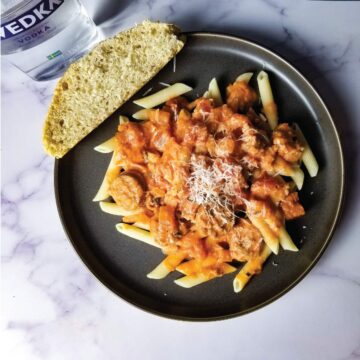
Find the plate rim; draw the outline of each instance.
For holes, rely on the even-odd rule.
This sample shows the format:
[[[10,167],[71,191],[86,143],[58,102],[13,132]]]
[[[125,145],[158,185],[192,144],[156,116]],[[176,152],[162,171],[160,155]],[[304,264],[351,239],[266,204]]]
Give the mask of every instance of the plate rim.
[[[145,311],[150,314],[159,316],[168,319],[195,322],[204,322],[225,320],[234,318],[251,313],[264,307],[277,300],[296,286],[299,282],[303,280],[314,267],[324,253],[330,242],[341,217],[344,203],[344,195],[346,182],[344,154],[341,138],[337,129],[332,115],[318,91],[316,87],[289,61],[274,51],[256,41],[248,39],[244,37],[227,33],[206,31],[192,31],[181,33],[187,36],[198,37],[211,37],[219,39],[227,39],[254,46],[260,50],[264,51],[271,56],[276,58],[286,65],[301,78],[312,91],[321,105],[331,123],[332,128],[335,135],[339,151],[340,165],[340,195],[335,214],[329,233],[315,257],[301,274],[281,291],[268,299],[256,305],[244,310],[225,315],[205,317],[198,317],[170,314],[139,304],[127,296],[118,293],[115,288],[98,274],[91,263],[86,259],[76,241],[72,239],[70,230],[65,218],[64,212],[61,205],[59,186],[59,171],[61,159],[55,159],[54,168],[54,189],[56,205],[60,220],[64,231],[75,252],[79,257],[87,268],[104,287],[122,300],[138,309]]]

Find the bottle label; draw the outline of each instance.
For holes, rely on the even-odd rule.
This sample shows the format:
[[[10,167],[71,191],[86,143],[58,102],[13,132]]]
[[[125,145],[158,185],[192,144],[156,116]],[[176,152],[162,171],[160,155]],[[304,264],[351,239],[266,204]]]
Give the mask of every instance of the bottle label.
[[[5,40],[13,37],[18,35],[27,30],[35,26],[41,22],[55,12],[64,2],[64,0],[44,0],[31,9],[5,24],[1,24],[0,33],[1,40]]]

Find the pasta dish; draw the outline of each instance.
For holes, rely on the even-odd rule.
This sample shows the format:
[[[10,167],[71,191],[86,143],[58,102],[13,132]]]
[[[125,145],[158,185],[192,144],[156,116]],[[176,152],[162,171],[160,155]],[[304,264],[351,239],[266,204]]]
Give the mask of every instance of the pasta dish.
[[[100,201],[100,207],[105,212],[123,217],[116,228],[121,233],[160,248],[165,255],[165,259],[146,276],[152,279],[162,279],[174,270],[184,275],[174,281],[178,285],[188,288],[220,276],[237,271],[233,284],[235,293],[241,291],[252,276],[260,272],[263,264],[271,253],[278,254],[280,248],[291,251],[299,251],[286,230],[285,223],[306,214],[299,200],[298,192],[302,187],[304,179],[303,163],[311,177],[316,176],[318,167],[315,157],[298,125],[278,121],[278,113],[267,72],[262,71],[256,76],[257,92],[251,85],[253,73],[242,74],[233,83],[228,85],[224,103],[217,81],[213,79],[204,95],[192,101],[182,96],[193,89],[179,82],[158,92],[134,102],[144,108],[134,114],[132,121],[122,115],[115,136],[94,149],[104,153],[113,153],[103,181],[94,201]]]

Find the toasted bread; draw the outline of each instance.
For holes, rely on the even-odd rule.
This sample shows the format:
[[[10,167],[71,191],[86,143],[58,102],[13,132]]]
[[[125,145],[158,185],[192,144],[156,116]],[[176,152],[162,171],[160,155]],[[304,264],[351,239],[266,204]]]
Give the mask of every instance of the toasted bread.
[[[145,21],[141,24],[100,43],[89,53],[71,65],[57,84],[43,128],[43,145],[47,153],[58,158],[62,157],[74,146],[98,126],[161,70],[184,46],[184,37],[179,35],[179,30],[175,25]]]

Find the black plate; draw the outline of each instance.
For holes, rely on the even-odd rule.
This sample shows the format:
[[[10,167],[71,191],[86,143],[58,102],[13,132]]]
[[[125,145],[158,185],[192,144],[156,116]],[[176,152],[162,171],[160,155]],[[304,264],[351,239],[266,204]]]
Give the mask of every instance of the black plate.
[[[241,293],[235,294],[232,287],[233,273],[191,289],[183,289],[172,282],[181,275],[175,272],[163,280],[150,280],[145,276],[164,258],[159,250],[121,235],[113,227],[119,221],[118,217],[101,212],[98,203],[91,202],[103,177],[110,158],[109,154],[96,153],[93,148],[113,135],[117,127],[119,114],[130,115],[139,109],[129,101],[55,165],[55,185],[57,205],[67,235],[81,258],[96,277],[115,293],[136,306],[156,314],[172,318],[188,320],[208,320],[221,319],[240,315],[259,308],[278,298],[300,281],[314,265],[328,244],[340,212],[343,195],[344,171],[342,151],[337,132],[328,110],[315,90],[303,76],[287,62],[272,52],[249,41],[226,35],[206,33],[188,33],[187,45],[176,58],[176,72],[173,72],[173,62],[169,63],[151,82],[138,92],[137,99],[151,86],[154,91],[163,87],[158,82],[183,82],[194,87],[192,98],[203,93],[212,77],[216,77],[224,92],[224,87],[245,71],[265,69],[269,72],[281,119],[285,121],[299,123],[319,161],[320,171],[317,177],[313,179],[307,176],[300,197],[307,214],[297,221],[287,223],[288,231],[301,250],[297,253],[281,251],[279,255],[270,258],[260,275],[255,277]]]

